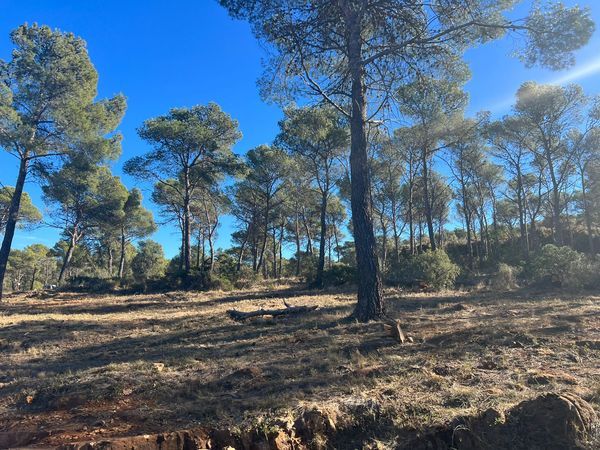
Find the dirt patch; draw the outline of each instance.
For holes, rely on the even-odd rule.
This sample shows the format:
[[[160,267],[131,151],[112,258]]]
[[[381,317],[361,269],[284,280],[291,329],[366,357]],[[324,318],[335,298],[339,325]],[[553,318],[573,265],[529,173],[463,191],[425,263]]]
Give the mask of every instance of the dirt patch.
[[[392,448],[398,450],[435,449],[440,450],[529,449],[582,449],[591,448],[597,416],[592,407],[580,397],[570,393],[556,394],[549,393],[523,402],[507,411],[499,411],[491,408],[475,416],[456,418],[449,423],[424,432],[407,429],[393,429],[394,417],[387,415],[382,406],[367,402],[362,404],[346,405],[337,410],[310,409],[302,412],[294,421],[284,420],[255,424],[253,428],[242,430],[200,428],[182,431],[99,441],[68,444],[56,448],[60,450],[90,450],[94,449],[115,450],[127,449],[150,450],[189,450],[212,449],[263,450],[291,450],[340,448]],[[382,440],[388,442],[385,447],[381,445]]]
[[[156,435],[169,430],[193,430],[203,426],[226,430],[247,429],[271,430],[272,423],[283,420],[294,424],[302,411],[318,409],[336,417],[337,437],[352,426],[340,425],[344,418],[359,417],[354,425],[383,449],[398,445],[397,430],[422,433],[461,417],[475,417],[489,409],[501,411],[547,392],[573,392],[599,410],[600,378],[596,365],[600,357],[599,297],[577,294],[516,292],[499,295],[474,293],[410,294],[395,290],[386,291],[391,316],[400,320],[403,331],[414,340],[399,344],[376,323],[362,324],[345,321],[355,302],[354,295],[342,292],[316,292],[282,288],[276,293],[258,290],[251,292],[117,296],[84,296],[65,293],[46,298],[14,296],[0,306],[0,433],[39,429],[49,434],[35,440],[42,445],[109,439],[121,436]],[[236,323],[225,314],[228,309],[247,311],[285,307],[284,301],[292,306],[319,306],[309,314]],[[305,439],[319,441],[319,434]]]

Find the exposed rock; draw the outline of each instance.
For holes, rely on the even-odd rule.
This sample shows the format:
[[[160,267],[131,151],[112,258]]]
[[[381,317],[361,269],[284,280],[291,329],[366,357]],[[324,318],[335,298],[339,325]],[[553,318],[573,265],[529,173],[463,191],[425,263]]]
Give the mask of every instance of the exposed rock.
[[[559,394],[549,393],[530,400],[524,401],[509,411],[507,422],[511,429],[510,434],[521,443],[519,448],[538,449],[585,449],[585,440],[591,433],[594,426],[598,419],[594,409],[585,401],[576,395],[567,393]]]
[[[67,444],[59,448],[59,450],[166,450],[197,450],[211,448],[211,440],[207,431],[203,429],[196,430],[188,430],[170,433],[119,438],[94,442]]]
[[[308,448],[317,449],[326,448],[326,444],[329,436],[333,435],[336,431],[335,417],[326,412],[315,409],[305,411],[296,421],[294,425],[295,430],[299,437],[307,444]]]
[[[459,450],[582,450],[587,448],[586,443],[598,418],[592,407],[578,396],[571,394],[559,394],[549,393],[530,400],[524,401],[508,411],[506,417],[500,412],[490,408],[478,416],[458,418],[446,427],[438,429],[426,435],[417,436],[410,441],[399,446],[398,449]]]

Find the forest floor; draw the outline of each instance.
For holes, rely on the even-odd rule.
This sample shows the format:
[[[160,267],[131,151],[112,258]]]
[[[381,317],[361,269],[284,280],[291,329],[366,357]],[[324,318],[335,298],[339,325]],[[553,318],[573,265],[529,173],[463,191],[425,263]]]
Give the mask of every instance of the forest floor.
[[[45,295],[10,295],[0,306],[0,431],[44,431],[40,443],[47,445],[174,430],[203,425],[238,427],[270,418],[292,416],[304,408],[317,407],[340,411],[349,405],[373,410],[373,415],[392,410],[394,426],[413,429],[444,423],[456,416],[474,414],[490,407],[503,409],[544,392],[573,392],[600,410],[600,295],[524,290],[502,293],[483,292],[407,293],[389,288],[386,293],[390,317],[398,318],[406,334],[414,341],[401,344],[386,335],[381,323],[362,324],[344,320],[351,312],[356,296],[350,291],[307,292],[294,285],[248,291],[109,296],[56,293]],[[303,315],[253,319],[240,323],[229,319],[228,309],[251,311],[260,308],[283,308],[284,301],[293,306],[319,306],[316,310]]]

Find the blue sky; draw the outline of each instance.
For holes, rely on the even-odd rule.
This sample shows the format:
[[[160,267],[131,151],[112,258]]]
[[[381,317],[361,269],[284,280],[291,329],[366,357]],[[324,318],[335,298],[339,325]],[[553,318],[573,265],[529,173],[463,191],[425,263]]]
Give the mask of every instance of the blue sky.
[[[11,49],[8,33],[24,22],[44,24],[74,33],[87,41],[90,56],[99,73],[99,97],[107,97],[121,92],[128,98],[128,110],[120,128],[124,136],[122,158],[112,167],[128,187],[136,186],[136,181],[121,173],[124,161],[147,150],[146,144],[137,137],[136,129],[145,119],[166,113],[169,108],[191,106],[215,101],[238,122],[244,136],[234,149],[239,155],[260,144],[271,142],[277,133],[277,123],[282,114],[278,107],[261,102],[255,82],[262,70],[260,62],[264,52],[252,35],[247,23],[231,20],[223,9],[214,0],[180,0],[169,2],[162,0],[0,0],[0,58],[9,59]],[[600,94],[600,39],[598,31],[588,46],[577,53],[577,67],[564,72],[525,69],[520,62],[510,56],[517,44],[514,40],[506,39],[470,50],[466,56],[473,73],[467,88],[471,98],[468,114],[490,109],[496,116],[509,112],[514,94],[522,82],[532,79],[541,82],[572,81],[580,83],[588,94]],[[18,249],[37,241],[52,246],[58,238],[57,230],[41,227],[31,231],[17,230],[13,246]],[[164,226],[152,237],[163,245],[168,256],[176,255],[179,243],[176,230],[169,226]],[[16,160],[0,151],[0,183],[13,186],[16,178]],[[230,218],[224,218],[217,245],[228,246],[232,222]],[[590,5],[595,22],[600,25],[600,3],[593,0],[570,1],[566,4]],[[36,205],[47,214],[37,185],[31,181],[26,187]],[[145,189],[145,203],[148,208],[156,210],[149,200],[149,191]],[[519,6],[514,15],[523,15],[527,9]]]

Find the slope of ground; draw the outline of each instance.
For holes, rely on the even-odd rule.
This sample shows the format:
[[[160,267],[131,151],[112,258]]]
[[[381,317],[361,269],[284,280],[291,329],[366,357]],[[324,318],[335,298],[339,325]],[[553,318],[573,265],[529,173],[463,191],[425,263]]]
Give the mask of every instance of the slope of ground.
[[[314,407],[341,412],[345,408],[359,408],[393,430],[412,430],[442,424],[459,415],[471,415],[491,407],[504,408],[547,391],[576,393],[600,409],[600,296],[558,292],[408,294],[393,290],[386,291],[390,316],[398,318],[411,341],[401,344],[386,336],[381,323],[359,324],[343,320],[352,311],[355,295],[343,292],[315,292],[283,287],[272,290],[120,296],[99,296],[64,293],[36,296],[15,295],[0,305],[0,431],[41,432],[39,442],[50,445],[68,442],[182,429],[202,425],[238,427],[296,415],[300,409]],[[225,311],[233,308],[244,311],[284,307],[284,301],[291,305],[320,306],[306,315],[248,320],[242,324],[231,320]]]

